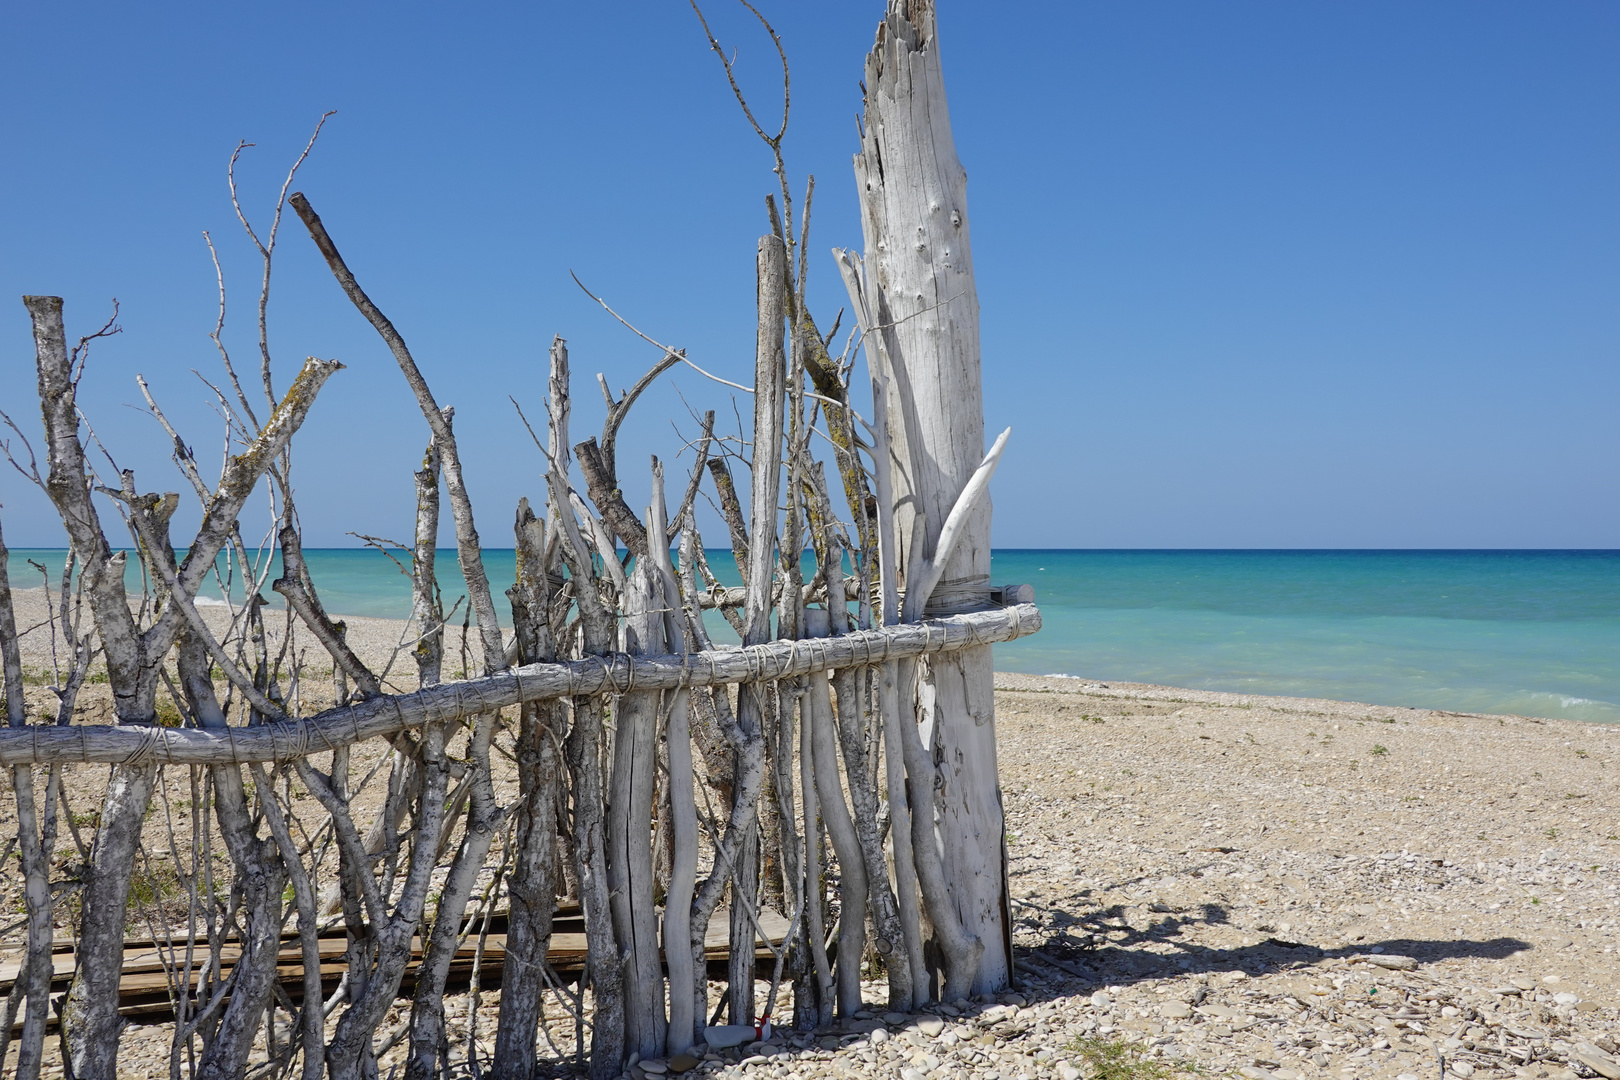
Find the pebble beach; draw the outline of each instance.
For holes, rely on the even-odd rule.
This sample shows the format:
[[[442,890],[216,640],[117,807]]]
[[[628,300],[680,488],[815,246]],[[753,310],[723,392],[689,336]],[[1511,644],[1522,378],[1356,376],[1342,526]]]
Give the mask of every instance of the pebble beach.
[[[1620,1077],[1620,958],[1615,951],[1620,918],[1619,728],[1573,721],[1446,712],[998,673],[998,741],[1007,823],[1017,980],[1012,992],[905,1016],[885,1012],[883,983],[868,984],[864,1012],[813,1035],[780,1030],[768,1041],[631,1066],[631,1078],[686,1072],[718,1076],[1149,1080],[1176,1075],[1235,1075],[1257,1080],[1360,1080],[1456,1077]],[[169,1025],[130,1025],[121,1067],[131,1078],[168,1076]],[[369,659],[398,647],[401,626],[388,620],[351,620],[351,639]],[[49,662],[38,633],[25,637],[25,664]],[[19,624],[32,626],[39,597],[18,592]],[[95,685],[87,689],[82,720],[103,721]],[[10,799],[0,802],[0,830],[15,827]],[[402,1022],[409,1003],[401,1001],[380,1031]],[[556,1036],[566,1039],[572,1023],[558,1017]],[[466,997],[448,1003],[465,1017]]]

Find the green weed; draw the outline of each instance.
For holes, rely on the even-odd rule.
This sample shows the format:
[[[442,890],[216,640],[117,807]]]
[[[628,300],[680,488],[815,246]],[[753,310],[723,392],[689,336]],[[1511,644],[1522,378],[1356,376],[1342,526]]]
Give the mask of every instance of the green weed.
[[[154,906],[161,907],[170,902],[185,896],[186,890],[177,871],[169,860],[150,860],[149,869],[139,866],[132,876],[129,897],[130,910],[138,910]]]
[[[1121,1040],[1096,1036],[1092,1037],[1075,1037],[1065,1049],[1088,1069],[1082,1068],[1083,1073],[1089,1071],[1091,1080],[1167,1080],[1178,1072],[1168,1065],[1148,1058],[1140,1047]]]

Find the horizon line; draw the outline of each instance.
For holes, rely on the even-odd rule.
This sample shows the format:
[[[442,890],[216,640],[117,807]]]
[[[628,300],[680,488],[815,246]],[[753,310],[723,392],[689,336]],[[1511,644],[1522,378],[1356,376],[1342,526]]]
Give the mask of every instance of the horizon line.
[[[1566,554],[1620,554],[1620,547],[1416,547],[1360,547],[1304,546],[1297,547],[1169,546],[1112,547],[992,546],[991,552],[1133,553],[1286,554],[1322,553],[1377,553]],[[368,545],[347,546],[304,546],[303,551],[383,552]],[[67,552],[67,546],[45,547],[20,546],[7,548],[8,554],[28,552]],[[480,546],[480,552],[515,552],[514,547]],[[456,545],[435,547],[435,552],[458,553]],[[732,547],[705,547],[704,552],[732,552]],[[135,551],[134,547],[113,547],[113,551]],[[187,551],[188,547],[176,546],[176,552]],[[628,549],[619,548],[619,553],[628,554]],[[396,550],[407,551],[411,549],[402,547]]]

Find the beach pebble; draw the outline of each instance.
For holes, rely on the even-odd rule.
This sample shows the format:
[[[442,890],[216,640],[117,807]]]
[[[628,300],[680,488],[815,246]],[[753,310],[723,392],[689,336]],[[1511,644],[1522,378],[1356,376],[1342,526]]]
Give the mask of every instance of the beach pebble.
[[[1404,971],[1416,970],[1418,963],[1414,958],[1389,954],[1363,954],[1352,958],[1356,961],[1383,968],[1387,970]]]
[[[1620,1080],[1620,1064],[1614,1057],[1588,1042],[1577,1042],[1572,1045],[1571,1059],[1578,1062],[1589,1070],[1609,1080]]]
[[[918,1018],[915,1025],[917,1030],[932,1038],[939,1036],[944,1029],[944,1020],[939,1016],[925,1015]]]

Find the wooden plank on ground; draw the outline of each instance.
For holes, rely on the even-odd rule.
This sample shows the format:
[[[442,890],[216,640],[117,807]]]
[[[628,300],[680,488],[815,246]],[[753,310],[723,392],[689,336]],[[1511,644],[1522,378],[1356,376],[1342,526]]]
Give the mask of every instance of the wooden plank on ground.
[[[206,940],[193,943],[190,978],[183,973],[187,944],[181,936],[172,948],[149,939],[127,941],[119,985],[120,1015],[135,1022],[156,1023],[173,1019],[173,996],[182,985],[194,993],[210,954]],[[577,906],[559,910],[546,959],[562,978],[572,982],[582,974],[587,953],[582,917]],[[500,911],[491,917],[478,974],[482,987],[492,990],[500,985],[506,938],[506,914]],[[332,927],[318,937],[323,993],[334,992],[345,969],[346,935],[341,927]],[[297,934],[287,934],[277,958],[277,977],[289,997],[297,1003],[303,996],[303,954]],[[729,913],[723,908],[716,912],[705,940],[705,957],[712,976],[724,977],[728,951]],[[446,988],[456,991],[471,984],[482,920],[475,921],[451,963]],[[71,941],[59,941],[53,949],[52,997],[66,990],[75,968]],[[773,911],[763,912],[760,924],[778,947],[786,935],[787,920]],[[414,991],[416,972],[422,957],[422,941],[413,939],[413,955],[399,989],[402,997]],[[763,936],[756,939],[757,964],[762,978],[769,978],[775,956]],[[220,948],[221,977],[227,975],[240,956],[240,943],[228,939]],[[0,964],[0,996],[5,996],[20,972],[20,957]]]

